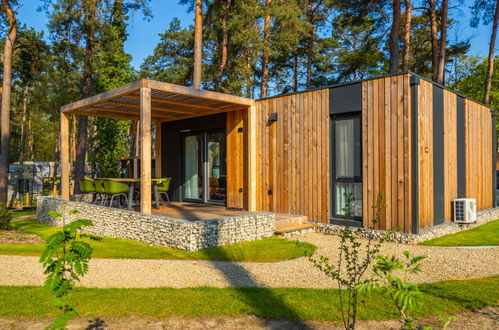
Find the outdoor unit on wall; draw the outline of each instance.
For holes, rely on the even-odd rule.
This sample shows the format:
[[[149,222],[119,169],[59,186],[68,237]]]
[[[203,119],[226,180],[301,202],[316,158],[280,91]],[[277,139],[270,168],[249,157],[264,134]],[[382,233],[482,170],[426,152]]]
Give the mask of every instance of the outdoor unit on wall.
[[[454,222],[459,223],[472,223],[476,222],[476,200],[468,198],[464,198],[460,199],[454,199]]]

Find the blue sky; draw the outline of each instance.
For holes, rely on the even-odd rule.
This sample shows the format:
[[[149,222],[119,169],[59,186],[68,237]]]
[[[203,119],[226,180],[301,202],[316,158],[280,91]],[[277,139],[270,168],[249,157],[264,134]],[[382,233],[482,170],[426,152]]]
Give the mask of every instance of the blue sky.
[[[193,23],[193,13],[186,13],[187,6],[178,5],[178,0],[151,0],[152,12],[154,16],[151,20],[147,21],[143,19],[143,15],[137,12],[132,14],[128,30],[129,36],[125,46],[127,52],[133,56],[132,64],[135,68],[139,68],[144,58],[152,53],[159,40],[158,34],[164,32],[173,18],[178,17],[184,26]],[[462,40],[470,39],[472,47],[470,53],[472,55],[486,56],[488,52],[488,46],[491,27],[489,26],[472,29],[469,25],[469,18],[470,12],[466,7],[461,10],[451,10],[451,16],[457,20],[461,20],[462,24],[456,24],[454,29],[449,32],[449,40],[453,41],[458,37]],[[21,0],[22,6],[19,10],[19,20],[29,26],[33,27],[37,30],[42,30],[46,29],[47,19],[44,12],[37,12],[37,8],[42,4],[42,0]],[[468,0],[465,3],[471,2]]]

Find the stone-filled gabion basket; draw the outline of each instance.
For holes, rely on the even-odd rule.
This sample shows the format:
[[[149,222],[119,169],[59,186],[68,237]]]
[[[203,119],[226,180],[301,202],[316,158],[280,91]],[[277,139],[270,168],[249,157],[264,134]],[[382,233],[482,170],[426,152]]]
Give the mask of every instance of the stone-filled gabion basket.
[[[168,217],[142,213],[91,204],[89,198],[79,195],[72,198],[79,201],[66,201],[56,197],[40,196],[38,200],[37,217],[39,222],[61,227],[65,224],[82,218],[92,220],[94,225],[85,229],[86,233],[134,240],[150,244],[192,251],[246,241],[250,241],[272,236],[275,230],[275,217],[273,213],[263,213],[253,214],[201,221],[190,221]],[[63,219],[55,218],[48,214],[49,211],[56,211],[64,215]],[[69,215],[70,210],[79,210],[78,215]]]

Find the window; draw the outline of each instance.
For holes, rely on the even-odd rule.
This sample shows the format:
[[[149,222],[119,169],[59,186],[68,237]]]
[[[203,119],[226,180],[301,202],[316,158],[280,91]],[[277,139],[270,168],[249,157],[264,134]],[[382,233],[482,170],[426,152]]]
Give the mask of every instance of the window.
[[[344,218],[349,214],[353,215],[353,219],[357,220],[361,220],[362,214],[362,158],[361,135],[361,118],[360,113],[334,115],[331,117],[332,137],[332,184],[332,213],[334,218]]]

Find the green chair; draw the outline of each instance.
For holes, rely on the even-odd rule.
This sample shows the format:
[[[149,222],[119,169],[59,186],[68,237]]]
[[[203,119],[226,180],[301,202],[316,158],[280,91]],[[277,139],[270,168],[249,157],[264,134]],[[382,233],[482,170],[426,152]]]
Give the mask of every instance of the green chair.
[[[96,197],[96,189],[93,180],[85,178],[81,179],[79,179],[80,189],[81,192],[87,194],[92,194],[92,203],[93,203]]]
[[[168,195],[169,187],[171,180],[172,179],[168,177],[166,178],[162,178],[157,184],[157,188],[160,195],[165,195],[168,202],[170,202],[169,196]],[[163,203],[163,200],[162,201]]]
[[[104,204],[108,197],[105,190],[104,183],[107,180],[99,179],[94,179],[95,190],[98,195],[99,195],[100,199],[101,205],[105,205]]]
[[[109,207],[110,206],[111,208],[113,201],[114,198],[117,197],[118,205],[118,207],[121,206],[121,201],[120,197],[123,196],[125,200],[126,204],[128,204],[128,197],[127,195],[129,191],[130,187],[129,188],[129,183],[124,182],[114,181],[112,179],[104,181],[104,188],[107,196],[111,196]]]

